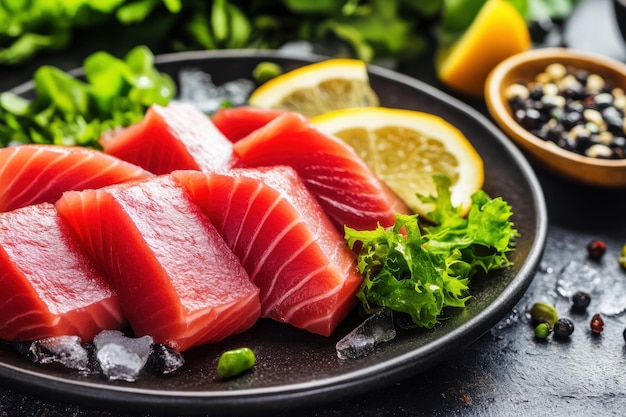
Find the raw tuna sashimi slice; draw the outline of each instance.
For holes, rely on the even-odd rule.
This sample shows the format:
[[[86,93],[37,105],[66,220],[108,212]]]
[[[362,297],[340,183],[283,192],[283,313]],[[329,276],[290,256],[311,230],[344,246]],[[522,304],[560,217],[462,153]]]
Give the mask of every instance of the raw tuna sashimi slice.
[[[255,130],[265,125],[279,116],[285,113],[285,110],[267,109],[263,109],[246,106],[241,106],[230,108],[224,108],[217,110],[211,118],[216,127],[233,143],[243,138]]]
[[[308,189],[316,198],[326,213],[342,232],[345,225],[358,230],[374,230],[379,222],[384,228],[393,225],[395,221],[394,212],[410,213],[409,209],[373,172],[349,145],[339,139],[320,130],[311,124],[301,115],[291,112],[287,112],[233,144],[234,149],[244,166],[251,167],[282,165],[288,165],[294,168]]]
[[[260,311],[258,290],[252,283],[239,261],[198,206],[193,203],[187,191],[170,176],[162,176],[139,183],[119,185],[96,190],[66,193],[55,205],[79,236],[88,252],[94,257],[119,294],[123,311],[136,336],[150,335],[158,342],[167,344],[177,350],[182,351],[197,345],[221,340],[227,336],[248,329],[256,322]]]
[[[29,206],[0,214],[0,306],[0,338],[7,340],[34,340],[63,335],[76,335],[89,342],[96,334],[105,329],[120,329],[125,323],[116,292],[110,286],[84,251],[68,226],[49,202]]]
[[[166,107],[155,105],[150,107],[142,121],[114,133],[108,134],[100,140],[106,153],[142,167],[155,174],[165,174],[177,169],[190,169],[210,172],[231,168],[234,156],[231,142],[217,129],[208,116],[192,105],[181,103],[171,103]]]
[[[101,187],[128,181],[148,178],[153,175],[139,167],[98,151],[82,147],[70,147],[51,145],[21,145],[0,149],[0,211],[7,211],[33,204],[45,202],[54,202],[66,191]]]
[[[284,166],[261,169],[241,169],[223,173],[206,174],[192,171],[177,171],[173,174],[192,194],[199,205],[206,211],[219,232],[244,265],[253,283],[260,288],[262,315],[325,336],[330,335],[337,325],[357,303],[356,293],[362,280],[356,270],[355,256],[314,198],[308,191],[292,168]]]

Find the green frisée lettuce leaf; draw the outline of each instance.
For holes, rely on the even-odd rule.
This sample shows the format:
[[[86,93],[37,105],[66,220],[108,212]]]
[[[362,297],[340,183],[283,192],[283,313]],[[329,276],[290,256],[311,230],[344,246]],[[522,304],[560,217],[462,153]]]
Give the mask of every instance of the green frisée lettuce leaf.
[[[472,196],[472,206],[466,218],[462,216],[460,208],[452,205],[450,197],[450,179],[443,175],[436,175],[437,196],[419,197],[436,204],[436,209],[428,215],[436,223],[424,226],[419,225],[418,215],[396,214],[396,221],[393,227],[385,228],[379,226],[374,230],[360,231],[345,226],[345,238],[350,248],[361,247],[356,266],[365,278],[357,295],[366,311],[371,312],[383,307],[408,314],[417,326],[431,328],[441,321],[443,309],[447,307],[463,307],[471,297],[469,290],[470,279],[480,271],[487,273],[492,270],[512,266],[506,254],[513,250],[513,240],[518,233],[510,219],[512,212],[511,207],[501,198],[490,199],[482,189]]]

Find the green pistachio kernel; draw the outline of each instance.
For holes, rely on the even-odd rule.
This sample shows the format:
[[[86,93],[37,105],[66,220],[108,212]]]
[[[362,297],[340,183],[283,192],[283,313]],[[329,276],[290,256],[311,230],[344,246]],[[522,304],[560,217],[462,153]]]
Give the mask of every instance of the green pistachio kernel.
[[[543,302],[537,302],[533,304],[530,310],[530,314],[533,321],[537,323],[547,323],[553,327],[558,318],[558,315],[556,309],[553,305]]]
[[[218,362],[217,369],[218,374],[223,378],[230,378],[238,375],[250,369],[255,365],[256,359],[254,353],[251,349],[245,347],[227,351],[222,354]]]

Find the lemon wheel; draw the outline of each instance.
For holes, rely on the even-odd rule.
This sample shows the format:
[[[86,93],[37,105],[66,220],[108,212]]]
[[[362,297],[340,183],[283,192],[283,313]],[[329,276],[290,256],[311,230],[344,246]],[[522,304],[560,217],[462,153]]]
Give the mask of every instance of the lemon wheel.
[[[314,118],[310,121],[323,130],[340,138],[353,147],[356,151],[381,179],[412,209],[425,217],[434,207],[430,204],[423,204],[416,194],[435,195],[436,191],[433,175],[437,172],[444,172],[452,181],[451,195],[453,205],[462,207],[462,212],[466,213],[471,205],[471,195],[482,187],[484,179],[483,160],[462,132],[440,117],[425,112],[378,107],[335,110]]]
[[[377,95],[370,87],[366,64],[362,61],[353,59],[330,59],[291,70],[270,80],[253,91],[248,101],[251,106],[266,109],[282,109],[295,111],[309,118],[336,109],[366,106],[376,106],[379,102]]]

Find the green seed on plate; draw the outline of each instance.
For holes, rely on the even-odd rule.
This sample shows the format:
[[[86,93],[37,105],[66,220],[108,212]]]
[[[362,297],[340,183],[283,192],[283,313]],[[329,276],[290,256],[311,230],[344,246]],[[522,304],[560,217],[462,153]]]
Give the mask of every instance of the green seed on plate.
[[[278,64],[271,62],[261,62],[254,68],[252,74],[254,79],[259,85],[264,83],[282,74],[283,72],[282,68]]]
[[[221,356],[218,362],[217,369],[218,374],[223,378],[230,378],[238,375],[250,369],[255,365],[256,359],[253,351],[248,348],[239,348],[224,352]]]
[[[533,304],[530,310],[531,317],[534,322],[539,323],[548,323],[552,327],[557,320],[558,316],[556,309],[553,305],[543,302],[537,302]]]
[[[541,339],[545,339],[551,332],[551,326],[547,323],[540,323],[540,324],[536,326],[534,332],[536,337]]]

